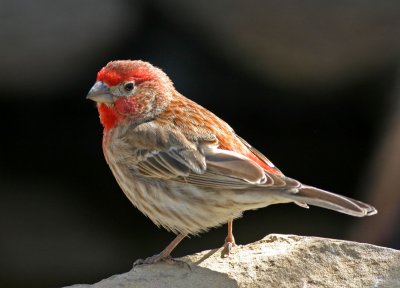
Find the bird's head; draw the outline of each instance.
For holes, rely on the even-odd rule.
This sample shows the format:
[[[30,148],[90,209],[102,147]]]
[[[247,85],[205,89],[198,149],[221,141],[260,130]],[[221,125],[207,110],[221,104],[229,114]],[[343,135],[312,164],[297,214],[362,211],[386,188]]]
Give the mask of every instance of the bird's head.
[[[142,61],[121,60],[110,62],[98,72],[96,82],[89,92],[87,98],[96,102],[100,116],[100,120],[105,129],[110,129],[120,124],[130,121],[143,122],[152,119],[164,110],[173,96],[174,90],[173,84],[169,78],[164,72],[148,63]]]

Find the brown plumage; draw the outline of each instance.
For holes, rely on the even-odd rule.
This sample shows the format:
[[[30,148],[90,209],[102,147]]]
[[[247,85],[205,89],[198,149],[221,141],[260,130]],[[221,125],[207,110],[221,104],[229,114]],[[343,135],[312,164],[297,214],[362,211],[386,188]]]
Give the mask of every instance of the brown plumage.
[[[286,177],[263,155],[238,136],[228,124],[203,107],[179,94],[166,74],[145,61],[112,61],[99,71],[96,82],[87,97],[97,102],[101,122],[104,126],[103,149],[106,160],[122,190],[134,205],[157,225],[178,234],[177,238],[161,253],[136,263],[152,263],[167,259],[173,248],[188,234],[196,234],[228,222],[228,235],[224,251],[228,254],[234,242],[232,231],[232,220],[242,215],[243,211],[261,208],[272,204],[293,202],[302,206],[315,205],[358,217],[376,214],[376,209],[365,203],[302,184],[296,180]]]

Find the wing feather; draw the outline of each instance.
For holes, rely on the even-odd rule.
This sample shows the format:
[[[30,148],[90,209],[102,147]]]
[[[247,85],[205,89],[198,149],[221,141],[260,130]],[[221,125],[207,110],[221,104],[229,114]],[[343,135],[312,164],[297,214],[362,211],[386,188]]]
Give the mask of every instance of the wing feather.
[[[211,189],[246,189],[253,188],[286,189],[296,188],[301,185],[298,181],[279,175],[269,173],[253,160],[239,153],[216,148],[215,142],[210,142],[210,135],[205,141],[197,140],[196,146],[176,131],[152,124],[144,123],[138,128],[126,129],[124,133],[116,143],[122,143],[121,148],[130,147],[130,152],[124,152],[125,157],[119,160],[131,167],[132,172],[145,177],[154,178],[186,183]],[[146,129],[145,125],[150,126]]]

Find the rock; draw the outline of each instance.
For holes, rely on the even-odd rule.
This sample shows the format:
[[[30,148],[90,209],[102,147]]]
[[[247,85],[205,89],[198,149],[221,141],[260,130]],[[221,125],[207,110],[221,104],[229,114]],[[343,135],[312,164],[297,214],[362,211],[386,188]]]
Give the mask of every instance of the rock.
[[[254,288],[259,287],[400,287],[400,251],[368,244],[338,240],[313,237],[271,234],[259,241],[246,245],[236,247],[231,255],[227,258],[220,258],[220,249],[205,251],[181,258],[185,262],[190,265],[171,265],[163,263],[152,265],[145,265],[139,266],[126,273],[110,277],[92,285],[79,285],[69,286],[70,288],[143,287],[250,287]]]

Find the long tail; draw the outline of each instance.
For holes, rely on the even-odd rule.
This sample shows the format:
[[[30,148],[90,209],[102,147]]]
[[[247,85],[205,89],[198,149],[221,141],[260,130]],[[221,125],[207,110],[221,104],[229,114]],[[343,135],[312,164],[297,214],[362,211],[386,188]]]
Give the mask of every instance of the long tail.
[[[377,213],[377,211],[374,207],[370,205],[357,200],[352,199],[347,197],[332,193],[324,190],[309,186],[304,185],[300,188],[299,188],[297,193],[290,194],[290,198],[297,202],[299,202],[301,207],[303,202],[304,203],[311,205],[317,206],[337,211],[346,214],[358,217],[361,217],[373,215]]]

